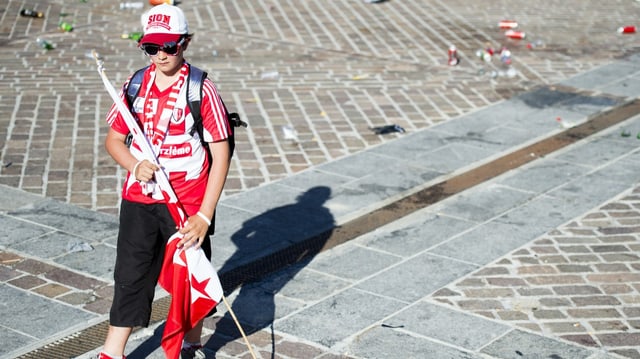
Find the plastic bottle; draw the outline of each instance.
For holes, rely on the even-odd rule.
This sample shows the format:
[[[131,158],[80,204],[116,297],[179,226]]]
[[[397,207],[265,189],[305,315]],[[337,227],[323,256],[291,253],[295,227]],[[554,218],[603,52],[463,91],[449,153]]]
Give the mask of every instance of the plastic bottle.
[[[55,45],[54,45],[50,42],[46,40],[41,38],[37,38],[36,41],[40,47],[41,47],[46,50],[51,50],[55,48]]]
[[[137,42],[143,37],[143,33],[141,32],[133,32],[131,33],[125,33],[121,35],[121,38],[124,39],[128,39],[133,40]]]
[[[120,4],[120,8],[121,10],[128,9],[142,9],[143,7],[143,3],[141,2],[125,2]]]
[[[29,9],[24,9],[20,11],[20,15],[26,17],[40,18],[44,17],[44,13]]]
[[[62,31],[66,32],[70,32],[74,29],[72,24],[67,22],[62,21],[59,23],[59,27]]]

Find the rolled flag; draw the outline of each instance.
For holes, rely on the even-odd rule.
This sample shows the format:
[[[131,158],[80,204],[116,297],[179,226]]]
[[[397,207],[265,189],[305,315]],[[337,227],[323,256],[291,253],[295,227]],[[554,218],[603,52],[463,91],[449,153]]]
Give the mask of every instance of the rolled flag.
[[[505,32],[505,36],[514,39],[523,39],[527,36],[526,35],[524,32],[511,30],[508,30]]]
[[[498,24],[499,28],[502,29],[513,29],[518,27],[518,23],[516,21],[512,20],[501,20]]]

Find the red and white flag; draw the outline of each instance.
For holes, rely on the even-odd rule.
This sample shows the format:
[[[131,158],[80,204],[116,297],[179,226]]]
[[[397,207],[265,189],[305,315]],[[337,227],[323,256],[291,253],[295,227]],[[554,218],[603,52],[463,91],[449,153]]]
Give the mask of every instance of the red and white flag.
[[[159,284],[172,295],[172,299],[161,342],[167,358],[179,358],[183,340],[185,333],[194,327],[198,322],[209,314],[221,300],[223,295],[222,287],[216,272],[201,248],[177,248],[176,244],[183,237],[178,231],[172,236],[167,245],[162,270],[160,275]]]

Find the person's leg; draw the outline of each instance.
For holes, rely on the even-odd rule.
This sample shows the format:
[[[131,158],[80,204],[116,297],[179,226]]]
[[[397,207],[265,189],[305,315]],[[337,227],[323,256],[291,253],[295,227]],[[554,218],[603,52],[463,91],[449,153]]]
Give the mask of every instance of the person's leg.
[[[133,329],[129,327],[116,327],[110,325],[108,331],[103,350],[104,353],[113,356],[123,356],[126,344],[130,335]]]
[[[203,327],[203,321],[205,320],[200,320],[192,329],[185,334],[184,341],[188,343],[200,343]]]
[[[123,200],[120,212],[120,225],[116,251],[116,261],[114,269],[114,294],[110,314],[110,323],[104,346],[103,353],[116,357],[123,356],[128,339],[134,327],[144,327],[148,326],[151,313],[151,308],[164,247],[164,243],[159,234],[156,215],[153,210],[153,206],[134,203]]]

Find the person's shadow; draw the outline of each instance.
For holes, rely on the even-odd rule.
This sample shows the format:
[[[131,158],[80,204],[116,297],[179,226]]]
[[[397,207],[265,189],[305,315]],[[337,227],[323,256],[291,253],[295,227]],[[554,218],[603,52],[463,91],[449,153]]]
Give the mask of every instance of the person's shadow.
[[[331,189],[324,186],[316,186],[298,196],[296,203],[275,208],[244,222],[242,228],[232,235],[231,239],[237,248],[233,255],[223,264],[219,271],[225,293],[230,293],[240,286],[238,294],[230,304],[246,335],[271,326],[272,334],[272,357],[275,357],[275,343],[273,339],[273,322],[277,318],[275,296],[280,290],[322,250],[332,233],[335,223],[333,216],[323,204],[330,198]],[[207,352],[216,351],[242,336],[232,316],[227,310],[225,315],[215,323],[215,331],[204,345]],[[262,248],[271,246],[282,246],[272,254],[254,261],[247,265],[237,265],[256,252],[257,247]],[[284,247],[277,233],[286,233],[294,243]],[[225,304],[219,303],[219,309],[226,309]]]

